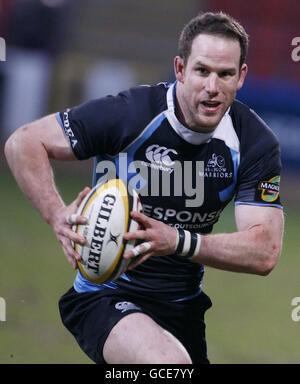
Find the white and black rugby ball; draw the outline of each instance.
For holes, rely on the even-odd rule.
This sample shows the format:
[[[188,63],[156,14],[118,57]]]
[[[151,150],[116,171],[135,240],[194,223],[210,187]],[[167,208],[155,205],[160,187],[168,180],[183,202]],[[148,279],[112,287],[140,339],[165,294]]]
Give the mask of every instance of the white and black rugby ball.
[[[111,179],[104,183],[96,185],[85,198],[77,210],[77,214],[87,218],[88,223],[84,225],[82,224],[74,225],[73,230],[85,238],[87,243],[83,246],[76,243],[74,247],[81,257],[81,261],[78,262],[78,267],[85,278],[94,283],[100,284],[117,279],[127,268],[131,261],[123,258],[124,252],[131,249],[136,245],[134,241],[127,241],[123,240],[124,233],[137,230],[140,226],[130,215],[130,211],[142,211],[142,205],[137,193],[133,188],[129,192],[124,182],[120,179]]]

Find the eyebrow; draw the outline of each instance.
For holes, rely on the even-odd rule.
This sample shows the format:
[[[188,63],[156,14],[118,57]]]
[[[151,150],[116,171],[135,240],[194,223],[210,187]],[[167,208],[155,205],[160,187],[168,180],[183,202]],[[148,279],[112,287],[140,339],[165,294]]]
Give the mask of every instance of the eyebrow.
[[[236,68],[235,67],[232,67],[228,68],[223,68],[217,71],[218,73],[223,72],[236,72]],[[204,67],[209,70],[211,71],[212,69],[209,65],[205,64],[200,61],[197,61],[195,64],[195,66],[200,66]]]

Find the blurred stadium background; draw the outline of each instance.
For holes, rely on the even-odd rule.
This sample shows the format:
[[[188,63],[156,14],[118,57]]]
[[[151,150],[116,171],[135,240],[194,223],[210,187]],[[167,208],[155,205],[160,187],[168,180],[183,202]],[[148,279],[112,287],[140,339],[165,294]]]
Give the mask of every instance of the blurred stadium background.
[[[50,228],[45,224],[20,191],[10,173],[3,157],[3,145],[8,135],[21,125],[40,117],[80,103],[90,98],[116,93],[131,86],[173,80],[173,58],[176,54],[178,35],[183,25],[200,11],[222,10],[237,18],[245,27],[250,36],[249,74],[243,89],[238,94],[238,98],[257,111],[269,124],[281,141],[283,167],[281,196],[285,206],[286,224],[284,247],[279,264],[268,277],[242,275],[207,268],[203,289],[211,296],[214,306],[206,315],[208,350],[211,363],[300,363],[300,323],[292,320],[292,298],[300,296],[299,270],[300,162],[300,63],[292,60],[292,39],[300,34],[300,0],[268,0],[245,2],[234,0],[17,0],[0,0],[0,36],[6,40],[6,62],[0,62],[0,204],[1,220],[0,243],[0,296],[6,300],[6,321],[0,321],[0,363],[90,363],[61,324],[57,307],[58,298],[73,284],[74,272],[65,259]],[[66,202],[71,202],[82,187],[91,183],[91,161],[81,163],[63,164],[53,163],[58,186]],[[230,205],[214,231],[234,231],[233,210]]]

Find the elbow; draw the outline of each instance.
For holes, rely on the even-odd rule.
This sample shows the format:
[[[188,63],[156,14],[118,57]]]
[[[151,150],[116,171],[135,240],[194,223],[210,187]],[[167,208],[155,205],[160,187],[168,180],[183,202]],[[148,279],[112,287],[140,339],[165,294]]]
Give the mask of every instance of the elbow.
[[[14,146],[15,138],[15,133],[13,133],[7,140],[4,147],[4,152],[6,159],[8,162],[9,164],[9,161],[12,155]]]
[[[22,126],[10,135],[5,144],[4,148],[4,152],[6,159],[9,165],[11,163],[14,157],[14,154],[18,152],[20,149],[21,143],[24,142],[24,135],[26,135],[28,128],[27,126]]]
[[[274,234],[262,227],[260,231],[257,232],[257,239],[256,237],[257,244],[256,248],[259,252],[256,258],[256,274],[263,276],[267,276],[272,272],[276,265],[279,259],[281,252],[282,244],[282,240],[278,240],[279,236],[275,238]]]
[[[6,157],[7,157],[10,151],[10,150],[12,143],[14,133],[13,135],[12,133],[12,136],[11,134],[7,140],[6,140],[4,148],[4,153]]]
[[[275,268],[276,262],[275,263],[272,259],[271,261],[267,261],[261,262],[259,266],[257,268],[256,274],[262,276],[268,276],[272,271]]]
[[[272,245],[271,247],[265,250],[265,254],[261,257],[257,265],[257,274],[261,276],[267,276],[272,272],[276,265],[279,259],[281,251],[281,249],[280,245]]]
[[[17,138],[19,135],[19,130],[16,130],[10,135],[6,141],[4,148],[4,152],[6,157],[10,156],[9,155],[12,151],[15,145]],[[21,128],[20,129],[21,131]]]

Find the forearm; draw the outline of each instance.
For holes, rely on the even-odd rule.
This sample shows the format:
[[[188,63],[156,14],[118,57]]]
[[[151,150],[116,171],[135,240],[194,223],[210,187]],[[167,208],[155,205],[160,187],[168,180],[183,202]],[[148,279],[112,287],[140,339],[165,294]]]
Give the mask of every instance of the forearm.
[[[192,261],[200,263],[214,268],[231,271],[249,273],[262,275],[266,275],[272,270],[276,263],[280,254],[281,244],[273,242],[270,237],[268,231],[264,230],[260,224],[247,230],[231,233],[221,234],[205,235],[201,236],[201,245],[199,253],[193,257]]]
[[[46,149],[39,139],[28,134],[26,127],[20,129],[18,133],[11,136],[7,142],[5,148],[5,153],[8,163],[17,182],[24,193],[48,223],[51,223],[52,217],[55,211],[65,206],[55,186],[53,173]]]
[[[175,228],[138,212],[131,212],[131,217],[140,223],[143,229],[124,234],[124,240],[131,241],[147,242],[148,246],[138,245],[138,254],[142,256],[131,263],[132,269],[149,258],[155,256],[176,255],[193,262],[224,270],[262,275],[267,275],[275,266],[280,256],[284,223],[282,210],[274,207],[259,207],[240,205],[236,210],[237,232],[225,234],[202,235],[194,234],[184,230]],[[136,258],[137,253],[132,250],[124,253],[124,259]]]

